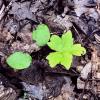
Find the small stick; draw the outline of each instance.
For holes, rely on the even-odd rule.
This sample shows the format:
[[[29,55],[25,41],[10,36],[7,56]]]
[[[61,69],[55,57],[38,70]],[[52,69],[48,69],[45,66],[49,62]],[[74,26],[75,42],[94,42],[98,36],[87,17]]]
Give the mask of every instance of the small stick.
[[[5,8],[4,4],[0,12],[0,22],[2,19],[5,16],[6,12],[8,12],[12,4],[13,4],[14,1],[16,1],[16,0],[12,0],[8,5],[7,7]],[[5,8],[5,9],[4,8]]]

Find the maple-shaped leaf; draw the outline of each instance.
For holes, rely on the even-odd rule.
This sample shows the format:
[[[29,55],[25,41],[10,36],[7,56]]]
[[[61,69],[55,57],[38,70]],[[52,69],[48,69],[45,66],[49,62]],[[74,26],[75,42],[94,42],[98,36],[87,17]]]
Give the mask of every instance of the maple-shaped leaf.
[[[53,35],[51,38],[49,44],[48,42],[48,46],[53,50],[55,50],[55,51],[54,53],[50,53],[47,57],[47,58],[49,61],[49,63],[51,67],[55,67],[57,64],[61,64],[62,65],[67,69],[69,69],[71,66],[74,54],[76,56],[80,56],[85,54],[86,53],[86,49],[85,48],[80,45],[82,44],[73,44],[73,40],[72,33],[69,29],[69,31],[62,35],[62,37],[56,36],[58,35]]]

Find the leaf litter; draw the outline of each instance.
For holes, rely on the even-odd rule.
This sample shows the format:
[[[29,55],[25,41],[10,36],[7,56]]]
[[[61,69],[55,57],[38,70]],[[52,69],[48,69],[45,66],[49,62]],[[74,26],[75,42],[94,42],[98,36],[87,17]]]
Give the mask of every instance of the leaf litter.
[[[37,99],[42,100],[75,100],[73,99],[80,100],[84,99],[93,100],[99,100],[100,96],[100,71],[99,64],[100,54],[99,56],[100,50],[99,44],[100,30],[99,18],[100,14],[100,4],[99,0],[61,0],[28,0],[30,1],[24,0],[1,0],[0,3],[0,75],[0,82],[4,84],[0,84],[2,95],[0,91],[0,99],[5,100],[15,100],[19,100],[27,98],[26,100],[33,100]],[[32,30],[35,30],[35,27],[41,23],[48,25],[51,33],[61,36],[64,31],[71,29],[76,43],[81,43],[87,50],[87,54],[82,57],[75,57],[73,61],[72,67],[70,70],[66,70],[59,65],[57,65],[57,68],[53,69],[50,68],[45,58],[51,51],[47,46],[42,47],[44,48],[39,48],[32,42],[31,35]],[[15,72],[6,65],[5,60],[7,56],[17,50],[27,52],[31,54],[34,60],[30,68],[21,71]],[[78,70],[81,65],[80,71]],[[36,93],[39,92],[39,95]],[[35,88],[34,90],[31,88]],[[4,83],[9,82],[6,84]],[[44,95],[45,92],[45,97]]]

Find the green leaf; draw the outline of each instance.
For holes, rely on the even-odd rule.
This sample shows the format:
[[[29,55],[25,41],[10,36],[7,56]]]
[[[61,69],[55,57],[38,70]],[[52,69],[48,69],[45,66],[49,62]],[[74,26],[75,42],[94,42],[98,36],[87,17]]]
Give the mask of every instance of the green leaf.
[[[51,68],[53,68],[58,64],[59,64],[62,58],[62,57],[61,53],[57,52],[52,52],[54,53],[50,53],[46,58],[49,62]]]
[[[49,61],[50,66],[53,68],[58,64],[64,65],[63,66],[67,69],[69,69],[71,66],[73,58],[73,55],[80,56],[85,54],[86,53],[86,49],[85,48],[80,45],[82,44],[73,44],[73,40],[74,42],[72,35],[72,33],[69,29],[69,31],[64,34],[63,34],[61,38],[59,36],[55,35],[52,36],[49,43],[48,44],[48,45],[51,49],[57,51],[54,53],[50,53],[47,57],[47,58]]]
[[[52,35],[50,39],[50,42],[48,42],[48,46],[53,50],[58,51],[62,51],[63,45],[62,46],[62,41],[60,37],[56,35]]]
[[[86,53],[86,49],[85,48],[80,45],[82,44],[74,44],[72,48],[71,53],[76,56],[80,56],[85,54]]]
[[[63,53],[63,57],[61,61],[61,63],[68,71],[71,66],[73,58],[72,54],[67,53]]]
[[[7,60],[6,61],[8,65],[12,68],[20,70],[20,69],[24,69],[29,67],[32,60],[31,56],[29,54],[21,52],[16,52],[12,54],[7,58]]]
[[[72,32],[69,30],[69,31],[62,35],[62,40],[64,52],[66,50],[72,49],[71,48],[73,44]]]
[[[73,45],[73,43],[72,32],[70,30],[68,31],[62,35],[62,41],[65,43],[63,44],[69,45]]]
[[[33,31],[32,35],[32,39],[35,40],[38,46],[43,46],[47,44],[50,38],[50,32],[47,26],[48,25],[42,24],[38,25],[38,27],[36,28],[37,29]]]

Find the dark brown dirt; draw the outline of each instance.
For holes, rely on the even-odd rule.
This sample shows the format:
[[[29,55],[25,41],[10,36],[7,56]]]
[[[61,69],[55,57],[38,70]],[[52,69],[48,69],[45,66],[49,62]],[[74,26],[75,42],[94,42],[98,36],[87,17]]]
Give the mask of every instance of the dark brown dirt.
[[[95,0],[1,0],[0,3],[0,100],[57,100],[75,100],[73,99],[80,100],[99,100],[100,95],[100,91],[94,90],[94,86],[93,84],[95,79],[93,77],[94,74],[90,72],[89,74],[90,76],[86,80],[82,79],[82,80],[86,86],[89,81],[89,89],[86,89],[85,85],[81,90],[77,88],[77,79],[81,77],[81,73],[82,72],[77,69],[81,67],[80,66],[84,67],[87,63],[94,61],[92,55],[93,57],[93,52],[97,52],[97,58],[100,59],[100,54],[99,56],[100,49],[97,48],[99,48],[100,40],[100,10],[99,8],[100,2]],[[64,31],[71,30],[76,43],[80,43],[87,49],[87,53],[85,56],[79,57],[74,57],[72,67],[70,70],[65,70],[62,65],[57,65],[57,68],[53,69],[50,68],[46,59],[44,58],[52,51],[47,46],[41,47],[43,48],[38,47],[32,39],[31,36],[32,32],[37,26],[37,25],[41,23],[47,24],[49,28],[51,33],[61,36]],[[27,52],[32,55],[33,61],[29,68],[19,71],[15,71],[8,66],[5,61],[8,55],[15,51],[20,51]],[[97,87],[99,87],[100,83],[100,77],[99,75],[98,82],[97,81],[95,82],[99,84]],[[98,72],[100,75],[100,69],[98,66]],[[68,86],[65,89],[64,91],[64,86]],[[97,60],[98,65],[96,66],[100,65]],[[90,87],[92,83],[93,87]],[[36,90],[31,88],[36,88]],[[96,48],[96,50],[93,49]]]

